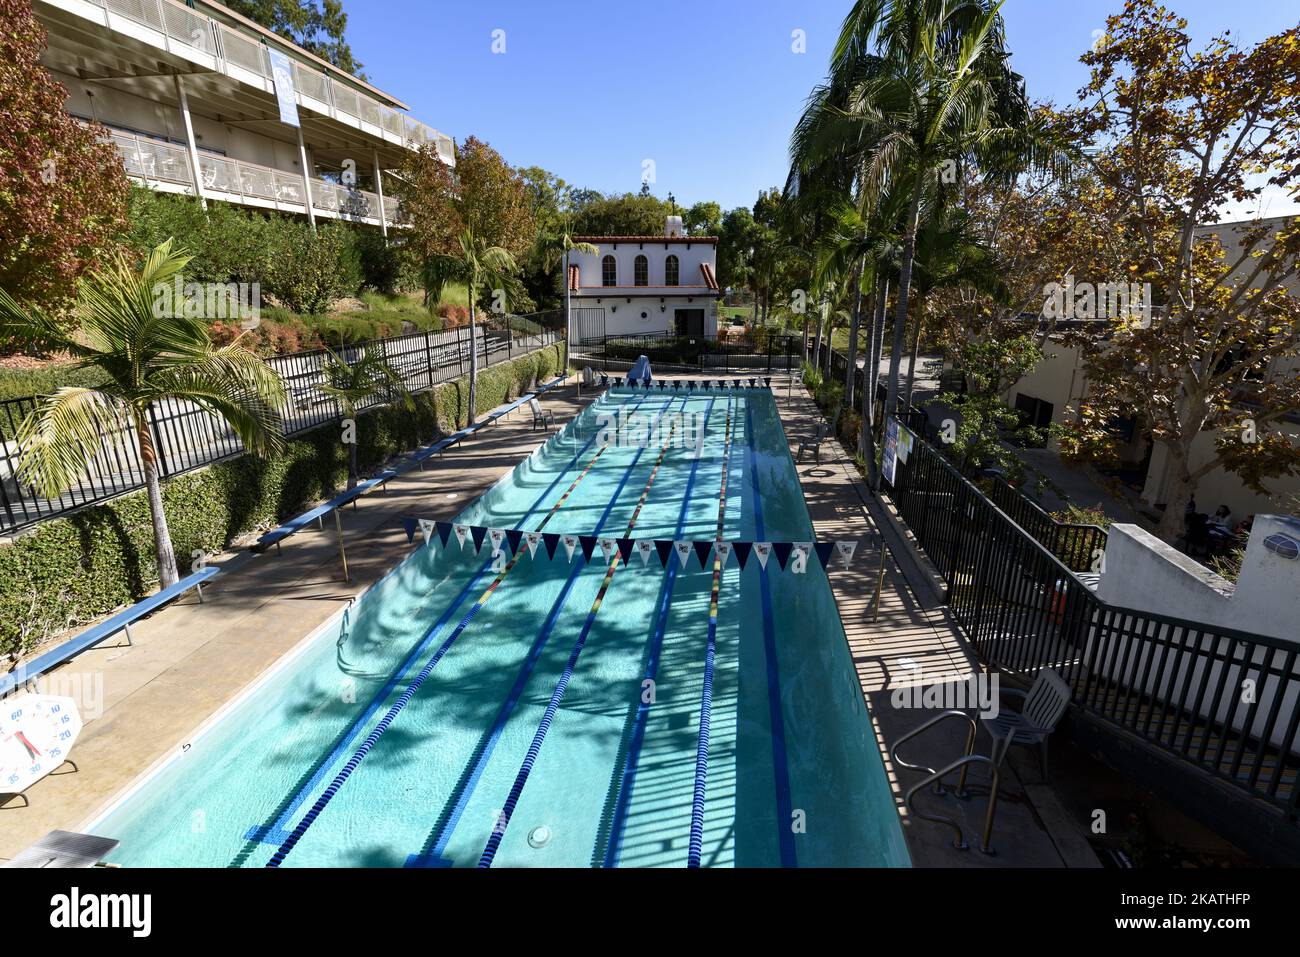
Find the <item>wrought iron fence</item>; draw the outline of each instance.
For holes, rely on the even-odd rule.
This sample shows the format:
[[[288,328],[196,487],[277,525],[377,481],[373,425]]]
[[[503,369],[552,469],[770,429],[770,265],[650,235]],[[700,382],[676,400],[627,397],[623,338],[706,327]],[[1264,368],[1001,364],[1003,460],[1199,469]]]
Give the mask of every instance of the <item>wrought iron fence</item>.
[[[948,586],[950,610],[977,652],[994,668],[1030,679],[1040,668],[1053,668],[1071,684],[1075,705],[1281,809],[1293,823],[1297,822],[1297,774],[1300,764],[1300,644],[1106,604],[1091,589],[1096,576],[1075,573],[1076,561],[1059,558],[1059,537],[1080,533],[1056,531],[1058,548],[1045,543],[987,497],[926,440],[915,441],[906,461],[899,460],[889,493],[899,511]],[[1097,541],[1082,535],[1066,550],[1096,547]]]
[[[647,356],[655,372],[758,370],[769,372],[796,368],[801,360],[801,347],[798,337],[750,333],[744,335],[692,336],[663,333],[632,336],[604,336],[573,344],[572,362],[579,365],[592,365],[611,371],[627,371],[641,355]]]
[[[18,427],[38,403],[35,397],[0,401],[0,532],[5,534],[142,487],[144,480],[137,440],[125,423],[117,435],[103,435],[85,478],[58,498],[46,499],[18,480]],[[242,454],[244,446],[225,422],[191,403],[165,399],[150,406],[149,425],[162,477],[169,477]],[[377,349],[408,391],[419,392],[468,373],[471,344],[467,328],[441,333],[420,333],[356,343],[335,351],[346,361],[352,362]],[[283,432],[290,437],[338,420],[341,413],[336,400],[322,390],[326,351],[315,350],[268,358],[267,362],[283,379],[288,401],[281,411]],[[542,317],[509,316],[490,319],[475,335],[480,367],[496,365],[561,340]],[[392,401],[393,395],[380,393],[359,402],[362,411]]]

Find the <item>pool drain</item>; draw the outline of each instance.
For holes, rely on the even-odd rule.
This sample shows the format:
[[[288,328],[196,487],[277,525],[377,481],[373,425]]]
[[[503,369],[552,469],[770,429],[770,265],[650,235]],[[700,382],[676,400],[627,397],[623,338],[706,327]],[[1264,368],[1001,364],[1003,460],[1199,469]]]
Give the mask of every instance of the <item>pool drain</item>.
[[[541,825],[529,831],[528,842],[532,848],[538,849],[544,846],[550,840],[551,834],[549,827],[545,825]]]

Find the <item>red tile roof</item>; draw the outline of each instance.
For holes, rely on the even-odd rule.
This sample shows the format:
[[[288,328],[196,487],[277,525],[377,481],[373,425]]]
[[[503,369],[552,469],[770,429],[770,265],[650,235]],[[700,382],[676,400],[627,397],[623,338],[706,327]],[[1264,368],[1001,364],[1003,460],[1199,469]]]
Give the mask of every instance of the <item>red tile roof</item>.
[[[706,286],[713,291],[718,291],[719,287],[711,265],[707,263],[701,263],[700,268],[704,278]]]
[[[579,286],[580,267],[576,265],[569,265],[569,290],[577,290]]]
[[[685,244],[689,243],[710,244],[718,244],[718,237],[710,236],[674,236],[652,235],[620,235],[616,236],[576,236],[572,237],[573,242],[584,242],[594,244],[638,243],[662,243]]]

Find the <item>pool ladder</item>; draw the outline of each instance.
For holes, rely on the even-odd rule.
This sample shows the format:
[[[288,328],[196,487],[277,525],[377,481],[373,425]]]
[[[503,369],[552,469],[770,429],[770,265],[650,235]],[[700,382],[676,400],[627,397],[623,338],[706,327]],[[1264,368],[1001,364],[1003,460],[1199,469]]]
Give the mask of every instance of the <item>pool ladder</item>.
[[[906,792],[904,805],[919,819],[951,827],[955,833],[954,849],[969,850],[961,825],[955,818],[925,813],[913,807],[913,798],[928,785],[933,784],[936,794],[945,794],[943,779],[957,769],[961,769],[956,789],[952,792],[956,798],[963,800],[970,796],[966,788],[967,773],[972,764],[987,764],[993,772],[980,851],[991,856],[996,853],[990,842],[997,807],[1000,779],[1000,767],[991,758],[973,753],[977,726],[974,718],[959,710],[950,709],[942,712],[897,740],[889,751],[896,766],[925,773],[926,777]],[[898,750],[902,744],[950,718],[962,718],[969,726],[963,755],[940,769],[909,763],[899,757]]]

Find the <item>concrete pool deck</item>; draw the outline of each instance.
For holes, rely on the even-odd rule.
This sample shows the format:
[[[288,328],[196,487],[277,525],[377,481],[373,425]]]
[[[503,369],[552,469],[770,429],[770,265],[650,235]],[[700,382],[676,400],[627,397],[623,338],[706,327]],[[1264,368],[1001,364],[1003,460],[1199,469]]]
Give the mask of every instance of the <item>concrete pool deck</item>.
[[[374,492],[341,512],[351,582],[344,583],[333,520],[308,528],[262,555],[235,548],[212,562],[223,570],[206,588],[203,604],[192,593],[133,625],[134,647],[117,638],[86,652],[51,674],[60,687],[82,687],[79,703],[86,723],[71,755],[79,770],[62,769],[39,781],[25,793],[30,805],[10,796],[0,807],[0,861],[9,859],[53,829],[74,830],[146,770],[185,743],[185,737],[276,663],[283,655],[392,568],[410,549],[399,516],[411,512],[448,520],[531,453],[544,438],[525,407],[439,457],[389,482],[387,492]],[[542,404],[555,413],[557,429],[569,421],[598,393],[585,389],[579,401],[575,381],[548,392]],[[85,714],[90,701],[97,702],[96,715]]]
[[[987,772],[977,766],[971,773],[969,801],[927,793],[916,795],[917,810],[958,819],[971,849],[959,852],[952,847],[953,832],[944,826],[914,818],[903,804],[906,790],[922,779],[921,773],[895,767],[888,750],[896,740],[938,712],[893,705],[896,688],[963,682],[981,671],[922,565],[889,519],[885,502],[873,496],[840,442],[827,439],[821,445],[820,464],[809,457],[795,465],[818,540],[860,539],[868,532],[882,531],[889,549],[878,621],[873,621],[873,598],[879,573],[879,551],[859,552],[849,569],[831,570],[829,577],[861,686],[868,704],[914,866],[1031,867],[1100,867],[1086,839],[1084,824],[1070,816],[1051,788],[1039,782],[1037,764],[1014,749],[1004,769],[992,840],[995,856],[978,852],[989,788]],[[802,439],[811,438],[822,413],[802,386],[781,375],[771,382],[793,458]],[[949,721],[905,745],[903,757],[912,763],[941,768],[962,754],[965,730],[957,721]],[[990,741],[981,731],[974,752],[988,754]]]

